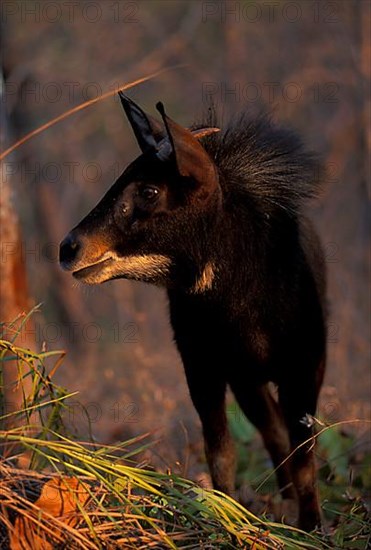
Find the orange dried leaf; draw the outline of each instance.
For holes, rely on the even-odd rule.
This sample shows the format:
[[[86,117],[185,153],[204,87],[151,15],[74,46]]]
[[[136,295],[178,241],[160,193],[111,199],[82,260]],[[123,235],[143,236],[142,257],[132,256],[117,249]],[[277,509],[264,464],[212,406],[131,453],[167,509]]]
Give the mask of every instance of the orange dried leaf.
[[[66,524],[72,527],[76,525],[79,519],[79,511],[80,507],[85,505],[89,499],[90,495],[86,488],[81,481],[74,477],[69,478],[54,478],[45,483],[43,487],[39,498],[34,504],[39,510],[37,517],[34,510],[31,512],[35,519],[22,515],[18,516],[15,521],[14,527],[9,535],[10,546],[11,550],[31,550],[38,548],[45,550],[52,550],[53,546],[48,541],[50,537],[47,532],[42,529],[43,516],[43,512],[60,520]]]

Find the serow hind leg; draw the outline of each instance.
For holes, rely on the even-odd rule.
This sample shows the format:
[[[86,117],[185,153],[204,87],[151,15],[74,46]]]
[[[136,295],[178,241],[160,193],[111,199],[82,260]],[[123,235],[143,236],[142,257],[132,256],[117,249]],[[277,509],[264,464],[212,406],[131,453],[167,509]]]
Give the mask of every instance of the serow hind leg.
[[[287,459],[290,453],[290,443],[288,431],[281,411],[279,406],[273,397],[267,385],[261,385],[246,387],[243,385],[231,382],[231,386],[236,399],[245,415],[254,425],[259,431],[263,439],[265,446],[271,457],[274,466],[281,495],[283,500],[281,513],[279,515],[278,520],[283,520],[289,523],[296,523],[297,509],[296,491],[293,483],[289,461]]]
[[[280,402],[289,432],[291,447],[293,454],[290,461],[291,471],[299,502],[299,518],[298,527],[304,530],[310,531],[321,525],[321,517],[317,487],[317,476],[314,450],[315,442],[312,438],[313,434],[313,428],[306,420],[306,415],[315,415],[318,391],[315,383],[307,380],[305,384],[302,380],[293,380],[289,387],[280,388]]]

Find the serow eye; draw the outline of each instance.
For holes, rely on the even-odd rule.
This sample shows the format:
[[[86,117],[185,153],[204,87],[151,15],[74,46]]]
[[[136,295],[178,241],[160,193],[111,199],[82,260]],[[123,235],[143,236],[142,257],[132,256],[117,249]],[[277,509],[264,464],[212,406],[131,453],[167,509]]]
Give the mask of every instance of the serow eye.
[[[154,201],[157,197],[159,193],[159,190],[155,187],[151,186],[147,186],[143,188],[142,187],[140,194],[143,199],[147,201]]]

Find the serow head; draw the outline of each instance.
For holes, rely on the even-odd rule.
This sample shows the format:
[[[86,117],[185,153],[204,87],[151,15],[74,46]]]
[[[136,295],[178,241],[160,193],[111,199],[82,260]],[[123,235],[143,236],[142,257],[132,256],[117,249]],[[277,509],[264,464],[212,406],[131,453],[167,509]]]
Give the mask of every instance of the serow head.
[[[71,272],[75,278],[85,283],[95,284],[118,278],[133,279],[171,286],[179,281],[187,286],[197,274],[202,253],[202,242],[207,240],[208,220],[213,219],[221,194],[216,167],[199,140],[205,136],[217,132],[218,128],[185,129],[167,116],[161,102],[156,106],[161,116],[161,121],[150,116],[120,91],[121,102],[142,152],[127,168],[95,207],[66,237],[60,245],[60,263],[63,269]]]

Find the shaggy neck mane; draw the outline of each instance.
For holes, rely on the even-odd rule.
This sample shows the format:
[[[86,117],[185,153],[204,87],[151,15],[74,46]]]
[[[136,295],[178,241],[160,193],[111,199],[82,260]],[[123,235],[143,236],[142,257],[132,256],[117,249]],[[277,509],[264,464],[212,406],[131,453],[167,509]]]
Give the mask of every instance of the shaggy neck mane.
[[[224,220],[220,224],[216,218],[214,230],[206,243],[205,267],[198,277],[195,288],[199,291],[212,289],[213,285],[230,285],[242,278],[248,278],[251,285],[257,284],[267,271],[276,272],[296,258],[298,251],[298,217],[307,202],[319,195],[322,167],[317,157],[304,149],[302,142],[293,131],[277,127],[266,114],[255,117],[245,114],[237,118],[222,132],[202,138],[202,144],[218,168],[223,197],[222,208],[219,214]],[[210,126],[218,125],[214,121],[208,121]],[[243,258],[250,258],[247,265]],[[219,226],[223,227],[222,235]]]
[[[225,130],[202,139],[202,144],[217,166],[221,176],[221,181],[225,197],[237,193],[249,209],[253,203],[265,214],[273,214],[280,211],[295,216],[305,203],[319,194],[322,177],[322,169],[318,158],[312,153],[305,150],[300,139],[293,131],[277,127],[266,114],[253,117],[248,114],[243,114],[233,120]]]

